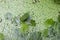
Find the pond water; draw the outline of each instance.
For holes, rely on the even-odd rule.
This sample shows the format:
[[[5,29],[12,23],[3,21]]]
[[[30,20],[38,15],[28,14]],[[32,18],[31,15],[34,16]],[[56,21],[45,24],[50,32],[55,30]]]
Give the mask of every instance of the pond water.
[[[49,18],[52,18],[53,20],[55,20],[55,21],[57,20],[58,13],[60,11],[60,5],[55,3],[55,4],[53,0],[37,0],[37,1],[35,0],[35,1],[34,0],[0,0],[0,33],[3,33],[5,37],[5,40],[28,40],[29,37],[30,37],[30,34],[35,34],[31,31],[33,29],[34,33],[35,31],[40,31],[40,32],[44,31],[44,29],[46,29],[45,25],[44,25],[45,20],[49,19]],[[19,31],[20,30],[19,28],[21,28],[21,26],[20,23],[19,23],[20,21],[19,19],[22,15],[24,15],[24,13],[26,13],[29,12],[30,17],[31,16],[31,19],[34,19],[36,21],[36,27],[34,29],[32,28],[32,26],[30,27],[30,31],[29,31],[30,32],[29,34],[25,34],[25,35],[21,34],[21,32]],[[57,39],[55,39],[55,37],[52,38],[43,38],[43,40],[52,40],[54,38],[54,40],[57,40]],[[14,22],[14,18],[16,17],[17,18],[17,20],[15,20],[15,22]],[[35,40],[35,39],[31,39],[31,40]],[[16,24],[18,24],[17,26]],[[18,22],[18,23],[15,23]],[[27,36],[27,35],[29,35]],[[37,39],[36,40],[37,40]],[[41,40],[42,40],[42,39]]]

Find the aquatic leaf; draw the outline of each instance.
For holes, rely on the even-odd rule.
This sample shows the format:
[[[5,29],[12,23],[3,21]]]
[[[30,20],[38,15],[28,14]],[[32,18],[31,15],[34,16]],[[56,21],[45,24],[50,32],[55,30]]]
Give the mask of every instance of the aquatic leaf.
[[[30,20],[30,22],[32,26],[36,26],[36,24],[35,20],[31,19],[33,20]]]
[[[53,25],[55,24],[55,21],[52,19],[48,19],[44,22],[46,26]]]
[[[28,19],[29,15],[29,13],[25,13],[20,19],[22,22],[26,21]]]
[[[4,40],[4,34],[2,33],[0,33],[0,40]]]
[[[24,33],[28,32],[29,28],[29,25],[25,23],[21,23],[22,27],[21,26],[20,32]]]

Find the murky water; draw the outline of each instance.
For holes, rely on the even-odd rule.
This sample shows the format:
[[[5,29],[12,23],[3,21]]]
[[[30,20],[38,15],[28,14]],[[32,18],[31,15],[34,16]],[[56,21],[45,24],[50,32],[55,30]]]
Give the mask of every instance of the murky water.
[[[18,16],[20,15],[21,17],[24,13],[29,12],[30,15],[32,19],[34,19],[36,22],[37,23],[35,29],[34,27],[33,31],[42,31],[46,28],[44,24],[44,21],[49,18],[54,18],[52,19],[56,20],[56,18],[58,14],[58,13],[60,10],[60,5],[54,3],[53,0],[39,0],[38,2],[34,3],[33,4],[33,0],[0,0],[0,19],[2,19],[2,21],[0,20],[1,21],[0,24],[0,31],[2,34],[3,32],[5,36],[5,40],[27,40],[30,35],[30,34],[25,35],[25,38],[22,33],[21,35],[19,29],[21,27],[19,23],[18,24],[17,26],[15,22],[12,22],[12,21],[14,17],[18,17],[19,18]],[[7,13],[12,13],[7,15],[9,16],[6,16]],[[29,32],[33,33],[31,31]],[[46,40],[48,40],[47,37]],[[29,29],[31,30],[33,29]],[[6,18],[7,17],[9,18]],[[27,37],[27,35],[28,35],[28,36]],[[45,39],[44,38],[44,40],[45,40]]]

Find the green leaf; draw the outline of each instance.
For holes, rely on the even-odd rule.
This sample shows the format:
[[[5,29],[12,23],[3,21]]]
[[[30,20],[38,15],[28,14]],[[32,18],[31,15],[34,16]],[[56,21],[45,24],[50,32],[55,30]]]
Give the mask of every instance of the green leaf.
[[[45,29],[43,33],[44,37],[47,37],[48,35],[48,29]]]
[[[20,30],[21,33],[25,33],[28,32],[29,28],[29,25],[25,23],[21,23],[22,25],[21,29]]]
[[[19,19],[23,22],[27,20],[29,16],[28,12],[24,14],[24,15]]]
[[[4,34],[2,33],[0,33],[0,40],[4,40]]]
[[[54,0],[54,2],[60,4],[60,0]]]
[[[30,20],[30,22],[32,26],[36,26],[36,24],[35,20]]]
[[[44,22],[46,26],[53,25],[55,24],[55,21],[52,19],[48,19]]]

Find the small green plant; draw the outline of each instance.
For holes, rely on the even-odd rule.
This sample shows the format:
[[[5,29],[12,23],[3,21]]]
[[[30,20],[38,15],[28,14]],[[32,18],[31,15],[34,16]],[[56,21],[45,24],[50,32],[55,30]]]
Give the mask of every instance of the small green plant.
[[[30,17],[28,12],[26,13],[21,17],[20,18],[21,22],[20,20],[21,27],[22,26],[20,30],[22,33],[26,33],[29,29],[29,26],[36,26],[36,24],[35,20],[31,19],[30,20],[29,18]],[[27,24],[27,22],[31,23],[29,24]],[[28,18],[29,20],[29,22],[28,20]]]
[[[22,26],[20,30],[21,33],[25,33],[28,32],[29,28],[29,25],[25,23],[21,23]]]
[[[48,19],[44,22],[46,26],[53,25],[55,24],[55,21],[51,18],[52,19]]]
[[[0,40],[4,40],[4,34],[2,33],[0,33]]]
[[[30,22],[32,26],[36,26],[36,24],[35,20],[30,20]]]
[[[28,12],[26,13],[21,17],[20,16],[20,20],[23,22],[26,21],[29,17],[29,13]]]

